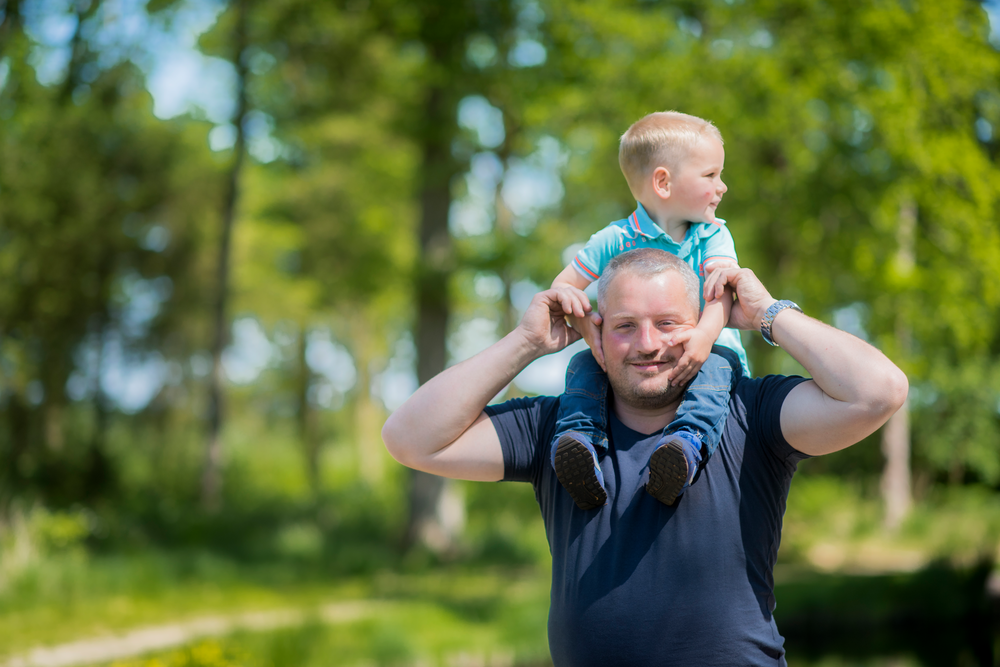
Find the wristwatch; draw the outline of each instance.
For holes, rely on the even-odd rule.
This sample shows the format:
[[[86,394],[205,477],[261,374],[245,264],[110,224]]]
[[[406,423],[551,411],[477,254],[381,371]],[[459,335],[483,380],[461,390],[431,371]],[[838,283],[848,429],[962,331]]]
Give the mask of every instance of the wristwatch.
[[[786,309],[790,308],[799,312],[803,312],[799,306],[790,300],[779,300],[772,304],[766,311],[760,323],[760,329],[763,339],[770,345],[777,347],[778,345],[773,339],[771,330],[773,322],[777,314]]]

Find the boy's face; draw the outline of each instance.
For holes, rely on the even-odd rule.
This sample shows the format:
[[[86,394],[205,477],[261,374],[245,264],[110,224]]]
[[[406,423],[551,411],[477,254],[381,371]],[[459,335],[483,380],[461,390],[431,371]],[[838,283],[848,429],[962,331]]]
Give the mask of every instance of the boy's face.
[[[692,149],[671,180],[670,195],[672,206],[676,214],[691,222],[714,222],[716,208],[721,201],[723,195],[728,189],[721,177],[724,165],[725,153],[722,144],[713,137],[703,136]]]

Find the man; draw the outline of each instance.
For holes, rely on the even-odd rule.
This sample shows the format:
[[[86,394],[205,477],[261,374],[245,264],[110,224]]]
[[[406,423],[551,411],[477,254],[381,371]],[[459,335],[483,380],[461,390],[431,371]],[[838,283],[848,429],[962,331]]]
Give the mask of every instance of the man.
[[[651,451],[682,400],[683,387],[672,387],[666,377],[682,351],[672,337],[698,324],[697,279],[684,262],[661,250],[641,249],[619,255],[602,274],[598,299],[605,364],[611,387],[609,421],[611,445],[601,461],[610,502],[599,510],[581,511],[561,488],[546,459],[559,398],[518,399],[487,408],[487,404],[533,359],[561,349],[578,338],[563,318],[580,305],[566,292],[545,291],[535,296],[517,329],[484,352],[443,372],[421,387],[387,422],[382,433],[390,453],[403,464],[430,473],[463,479],[531,481],[542,512],[553,561],[549,638],[554,665],[578,667],[589,665],[785,665],[783,642],[771,615],[775,605],[772,576],[789,482],[799,460],[840,450],[870,435],[900,407],[907,393],[907,378],[882,353],[860,340],[806,316],[793,304],[774,300],[749,269],[728,269],[706,288],[708,299],[721,296],[726,285],[737,293],[728,326],[760,330],[770,342],[780,345],[812,375],[812,380],[792,377],[739,378],[733,386],[729,417],[718,449],[701,471],[699,480],[672,507],[661,504],[643,490]]]

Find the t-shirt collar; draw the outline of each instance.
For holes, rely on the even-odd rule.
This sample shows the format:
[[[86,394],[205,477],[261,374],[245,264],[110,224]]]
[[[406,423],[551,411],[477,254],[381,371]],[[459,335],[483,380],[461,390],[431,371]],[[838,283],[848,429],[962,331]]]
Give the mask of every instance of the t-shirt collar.
[[[654,238],[660,236],[667,236],[666,232],[652,220],[641,203],[637,201],[637,208],[629,218],[629,224],[639,233],[648,238]],[[699,238],[711,235],[716,229],[725,225],[725,221],[717,218],[715,223],[708,223],[698,222],[692,223],[692,232]]]

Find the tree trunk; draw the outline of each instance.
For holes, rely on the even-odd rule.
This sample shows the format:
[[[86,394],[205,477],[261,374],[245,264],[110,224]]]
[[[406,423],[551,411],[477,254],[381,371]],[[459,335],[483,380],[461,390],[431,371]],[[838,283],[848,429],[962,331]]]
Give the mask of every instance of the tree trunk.
[[[359,310],[351,322],[354,359],[357,369],[356,396],[354,408],[354,436],[357,448],[359,474],[362,480],[374,487],[382,481],[386,451],[381,439],[380,431],[385,417],[371,397],[372,364],[378,353],[372,337],[364,333],[371,326],[371,317],[363,310]]]
[[[4,13],[3,18],[0,22],[0,58],[9,50],[10,43],[15,33],[21,32],[22,24],[20,6],[21,4],[19,0],[8,0],[4,5]]]
[[[881,483],[884,508],[884,526],[891,530],[897,529],[908,515],[912,504],[910,453],[911,446],[908,405],[908,400],[882,429],[882,450],[885,460]],[[915,264],[915,237],[917,213],[916,203],[911,198],[905,197],[901,204],[897,237],[896,268],[903,277],[912,274]],[[905,359],[911,350],[910,331],[903,321],[901,315],[897,315],[896,339],[899,352]]]
[[[247,46],[247,0],[239,0],[236,5],[237,17],[235,40],[236,45],[234,62],[237,74],[237,107],[235,116],[236,136],[233,160],[228,177],[222,209],[222,225],[216,276],[216,297],[213,310],[212,371],[210,377],[207,447],[201,483],[201,503],[206,510],[213,511],[218,509],[221,497],[221,434],[223,422],[223,401],[222,390],[223,380],[222,355],[227,339],[228,322],[227,313],[229,270],[232,232],[238,195],[239,179],[243,165],[245,141],[243,123],[247,108],[246,87],[247,70],[243,56]]]
[[[315,426],[315,411],[310,408],[308,397],[308,392],[312,379],[312,371],[307,362],[308,330],[305,324],[301,324],[299,328],[298,361],[298,372],[296,394],[298,425],[300,440],[302,445],[307,479],[314,498],[318,498],[321,484],[320,478],[319,441]]]
[[[450,202],[450,181],[458,171],[450,153],[454,110],[446,102],[447,96],[441,86],[433,86],[429,92],[424,115],[423,150],[421,208],[419,238],[421,251],[417,280],[417,315],[416,342],[418,358],[418,382],[423,384],[443,370],[446,362],[446,338],[449,315],[448,287],[453,257],[448,225],[448,213]],[[410,512],[407,524],[406,547],[421,544],[438,553],[452,550],[464,522],[464,513],[455,509],[462,506],[454,482],[413,470],[410,494]]]
[[[891,530],[897,529],[908,515],[912,505],[910,459],[910,432],[907,400],[882,429],[882,450],[885,460],[881,483],[881,489],[885,506],[884,525]]]
[[[85,474],[84,495],[89,499],[96,499],[108,493],[114,481],[114,471],[107,450],[107,435],[110,419],[109,400],[102,387],[102,372],[104,365],[104,353],[108,337],[109,316],[106,308],[102,308],[95,319],[94,332],[97,347],[93,391],[94,428],[92,434]],[[107,272],[101,276],[101,285],[106,278]],[[101,268],[106,270],[109,265],[106,261]]]

